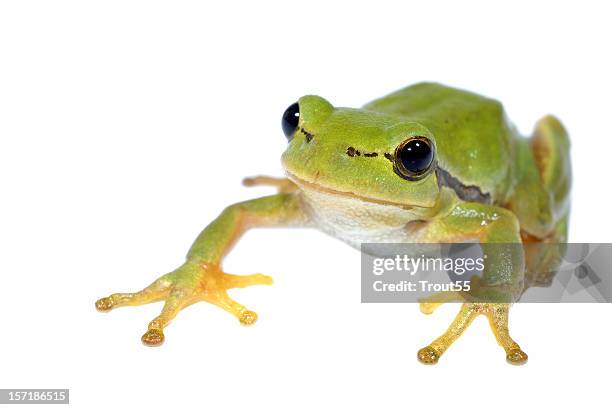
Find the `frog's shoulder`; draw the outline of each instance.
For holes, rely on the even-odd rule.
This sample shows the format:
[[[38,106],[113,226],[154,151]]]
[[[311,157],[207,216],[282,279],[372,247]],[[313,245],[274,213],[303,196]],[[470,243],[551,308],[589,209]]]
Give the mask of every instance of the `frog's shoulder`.
[[[494,202],[503,202],[511,189],[514,144],[518,135],[514,127],[508,122],[502,105],[499,101],[470,92],[434,83],[418,83],[366,104],[364,109],[395,115],[401,120],[417,122],[427,127],[434,134],[436,145],[438,166],[456,181],[464,186],[478,188],[484,195],[488,194]]]

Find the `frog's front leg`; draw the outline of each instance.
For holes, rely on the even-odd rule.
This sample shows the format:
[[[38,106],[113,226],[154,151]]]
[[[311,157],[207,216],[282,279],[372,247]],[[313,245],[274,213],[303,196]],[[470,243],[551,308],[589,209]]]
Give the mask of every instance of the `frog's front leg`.
[[[148,330],[142,337],[142,341],[145,345],[154,346],[162,344],[164,340],[163,330],[176,315],[185,307],[199,301],[204,301],[217,305],[237,317],[241,324],[250,325],[257,320],[257,314],[227,296],[227,289],[263,284],[272,284],[272,279],[266,275],[258,274],[242,276],[228,274],[221,270],[221,263],[223,258],[244,232],[254,227],[304,225],[307,219],[301,208],[299,197],[294,194],[281,193],[232,205],[224,210],[219,217],[205,228],[191,247],[185,263],[174,271],[162,276],[145,289],[135,293],[116,293],[96,301],[96,308],[100,311],[108,311],[116,307],[140,305],[158,301],[165,301],[164,307],[159,315],[149,323]]]
[[[484,262],[483,276],[478,282],[475,295],[478,299],[479,293],[487,303],[476,302],[464,303],[456,317],[446,332],[418,352],[418,359],[424,364],[435,364],[452,343],[461,335],[478,315],[482,314],[487,317],[498,342],[505,350],[507,359],[510,363],[519,364],[526,362],[527,356],[510,336],[508,328],[508,314],[511,302],[515,301],[522,289],[524,272],[524,253],[521,245],[520,230],[517,218],[508,210],[494,206],[477,203],[458,203],[448,214],[434,219],[423,226],[421,241],[442,243],[462,241],[468,239],[478,239],[487,257]],[[425,313],[432,313],[435,308],[445,301],[459,301],[456,293],[449,293],[445,295],[434,295],[431,299],[421,303],[421,310]],[[491,299],[497,303],[490,303]]]
[[[249,177],[244,178],[242,182],[244,186],[250,187],[257,186],[272,186],[276,187],[279,193],[287,193],[296,192],[298,189],[297,185],[287,178],[283,178],[273,177],[262,175],[257,176]]]

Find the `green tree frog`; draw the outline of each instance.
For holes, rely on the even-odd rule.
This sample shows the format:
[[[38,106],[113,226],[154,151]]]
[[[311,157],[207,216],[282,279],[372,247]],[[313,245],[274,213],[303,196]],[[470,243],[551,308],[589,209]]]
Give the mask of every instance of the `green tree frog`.
[[[282,116],[282,127],[288,143],[281,160],[287,178],[257,177],[244,179],[245,186],[272,185],[278,188],[277,194],[230,205],[196,239],[182,265],[137,293],[115,293],[96,302],[96,308],[101,311],[159,301],[165,302],[161,313],[150,322],[142,340],[145,345],[156,346],[164,342],[164,329],[180,310],[195,302],[204,301],[214,304],[235,316],[241,324],[250,325],[257,320],[257,314],[229,297],[227,289],[272,283],[272,278],[262,274],[241,276],[222,272],[222,260],[239,238],[249,229],[276,226],[314,227],[355,247],[365,242],[449,243],[470,240],[482,243],[566,242],[571,179],[568,135],[560,122],[552,116],[546,116],[537,123],[531,139],[522,137],[507,119],[500,102],[472,93],[432,83],[418,83],[373,101],[359,109],[335,107],[322,97],[308,95],[291,105]],[[417,359],[426,364],[434,364],[479,314],[485,315],[509,362],[516,364],[524,363],[528,357],[508,333],[508,313],[514,296],[505,303],[463,303],[457,316],[446,332],[418,352]],[[485,263],[483,282],[521,291],[525,277],[525,256],[517,249],[501,260],[492,258]],[[431,313],[443,300],[421,302],[421,311]]]

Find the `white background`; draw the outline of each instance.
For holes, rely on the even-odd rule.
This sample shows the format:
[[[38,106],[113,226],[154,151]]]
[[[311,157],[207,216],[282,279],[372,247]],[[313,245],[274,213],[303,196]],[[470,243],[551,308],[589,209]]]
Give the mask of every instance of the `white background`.
[[[516,305],[512,312],[511,331],[530,356],[528,365],[512,368],[481,317],[433,368],[418,364],[415,352],[445,330],[458,308],[446,305],[432,316],[423,316],[415,305],[360,304],[358,252],[313,230],[264,230],[249,232],[224,264],[233,273],[265,272],[275,277],[276,285],[235,291],[234,297],[259,313],[260,321],[252,328],[242,328],[232,316],[210,305],[197,304],[182,312],[166,331],[166,344],[160,348],[143,348],[139,338],[161,305],[121,309],[105,315],[95,312],[93,301],[115,291],[136,290],[179,265],[196,234],[228,204],[273,191],[240,186],[243,175],[283,173],[278,160],[286,143],[279,124],[282,111],[302,94],[317,93],[339,106],[357,106],[419,80],[432,80],[474,91],[503,100],[510,117],[526,135],[540,116],[552,112],[563,120],[573,139],[574,184],[571,241],[610,242],[609,200],[611,63],[609,59],[610,22],[602,2],[528,2],[397,2],[290,2],[28,1],[0,2],[0,388],[70,388],[72,408],[378,408],[468,407],[473,408],[589,407],[609,399],[610,305]]]

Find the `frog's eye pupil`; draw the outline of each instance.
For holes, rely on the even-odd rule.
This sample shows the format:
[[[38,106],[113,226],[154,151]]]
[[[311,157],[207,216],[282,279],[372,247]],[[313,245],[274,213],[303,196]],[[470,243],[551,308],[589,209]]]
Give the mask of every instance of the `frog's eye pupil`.
[[[299,104],[296,102],[288,107],[285,111],[282,117],[282,123],[281,121],[283,131],[288,140],[291,140],[294,134],[298,127],[300,115]]]
[[[426,138],[422,137],[412,137],[401,144],[396,148],[395,157],[395,166],[396,172],[400,174],[404,178],[413,180],[418,179],[424,176],[430,168],[433,162],[434,156],[434,151],[432,143]]]

